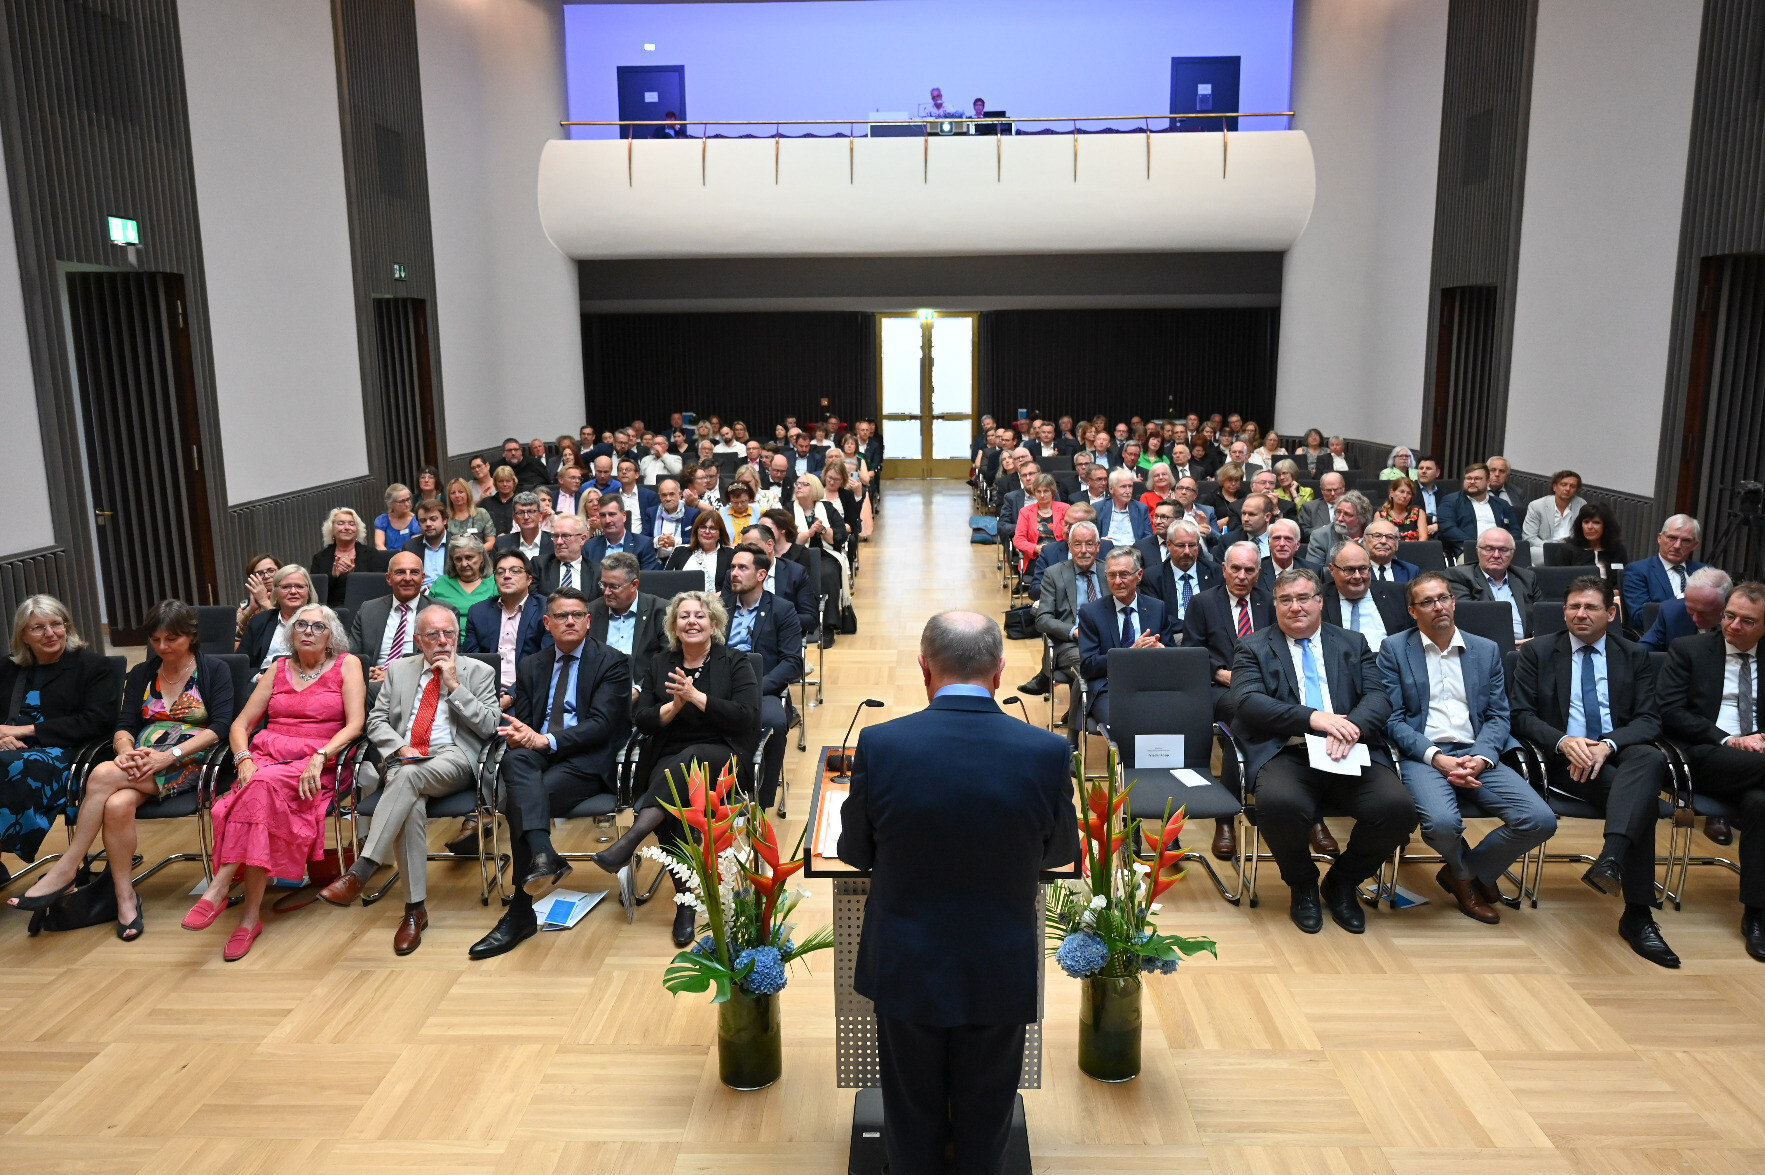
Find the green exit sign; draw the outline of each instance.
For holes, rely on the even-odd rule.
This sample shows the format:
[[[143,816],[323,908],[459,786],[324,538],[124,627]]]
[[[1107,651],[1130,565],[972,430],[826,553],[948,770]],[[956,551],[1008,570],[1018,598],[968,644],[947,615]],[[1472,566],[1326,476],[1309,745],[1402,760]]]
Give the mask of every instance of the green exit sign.
[[[405,281],[408,277],[406,267],[402,264],[394,263],[392,266],[392,276],[395,281]]]
[[[109,216],[108,221],[109,236],[112,244],[124,246],[138,246],[140,242],[138,223],[134,220],[113,216]]]

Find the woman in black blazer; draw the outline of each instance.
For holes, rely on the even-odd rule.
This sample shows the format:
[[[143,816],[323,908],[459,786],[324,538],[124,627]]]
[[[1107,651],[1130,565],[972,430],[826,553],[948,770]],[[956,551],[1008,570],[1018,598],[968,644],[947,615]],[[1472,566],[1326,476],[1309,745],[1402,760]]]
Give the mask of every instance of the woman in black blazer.
[[[1628,562],[1619,524],[1613,511],[1605,504],[1587,503],[1578,512],[1573,529],[1567,540],[1568,566],[1596,566],[1601,574],[1609,575],[1613,565],[1623,565]]]
[[[246,656],[254,678],[274,657],[288,655],[290,651],[280,640],[283,627],[302,606],[321,602],[314,598],[310,577],[305,568],[297,564],[287,564],[277,570],[272,579],[271,596],[276,608],[258,612],[247,624],[236,651]]]
[[[717,510],[701,509],[690,528],[691,545],[677,545],[670,554],[666,570],[711,570],[714,582],[704,590],[720,592],[726,588],[733,550],[722,519]]]
[[[647,789],[634,806],[636,817],[632,829],[594,859],[602,869],[615,873],[627,865],[637,845],[653,830],[664,848],[679,845],[686,837],[684,825],[658,804],[687,800],[687,771],[695,760],[705,765],[712,785],[733,757],[745,792],[751,781],[751,761],[758,737],[760,687],[747,653],[726,646],[727,612],[716,594],[688,591],[672,598],[664,621],[668,651],[651,659],[632,716],[637,731],[647,737],[639,759],[636,777]],[[679,906],[674,920],[673,940],[683,947],[692,941],[695,913],[692,906]]]
[[[0,780],[0,851],[32,861],[48,830],[67,807],[68,765],[78,747],[104,737],[115,725],[121,680],[120,669],[101,653],[85,646],[64,603],[48,595],[26,597],[14,614],[10,656],[0,662]]]
[[[348,507],[339,507],[332,510],[322,528],[322,533],[327,545],[314,555],[310,562],[311,574],[329,576],[326,600],[317,602],[328,604],[333,610],[344,607],[347,589],[347,577],[350,572],[385,573],[392,552],[378,550],[369,542],[359,541],[364,532],[361,520],[354,510]]]

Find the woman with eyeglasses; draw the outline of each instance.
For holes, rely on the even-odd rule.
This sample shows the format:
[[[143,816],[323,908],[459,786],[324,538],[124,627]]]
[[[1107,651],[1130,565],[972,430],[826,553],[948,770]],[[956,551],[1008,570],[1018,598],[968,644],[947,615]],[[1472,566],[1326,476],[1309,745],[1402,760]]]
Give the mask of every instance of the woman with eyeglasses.
[[[421,530],[414,513],[414,502],[411,490],[401,483],[391,483],[385,494],[386,511],[374,520],[375,549],[397,553],[406,543],[420,534]]]
[[[427,594],[432,601],[452,607],[460,618],[462,625],[471,606],[482,601],[494,598],[496,594],[495,584],[490,575],[485,550],[472,536],[453,539],[449,545],[449,560],[450,574],[438,578],[429,588]]]
[[[253,555],[246,564],[244,582],[247,597],[236,606],[236,620],[233,643],[236,650],[244,639],[248,623],[260,613],[276,607],[273,597],[273,577],[283,564],[276,557],[268,553]]]
[[[261,678],[229,729],[229,740],[237,782],[212,805],[216,869],[211,885],[182,921],[183,928],[196,931],[208,929],[226,907],[233,879],[243,870],[244,892],[239,923],[226,942],[222,957],[228,963],[245,957],[262,930],[261,905],[269,878],[304,877],[310,863],[324,858],[324,820],[337,785],[337,756],[362,734],[365,718],[366,680],[359,660],[350,654],[347,634],[333,610],[320,604],[300,608],[286,626],[289,653]]]
[[[54,821],[67,807],[68,763],[77,748],[103,736],[115,727],[122,673],[82,639],[65,604],[50,595],[32,595],[20,603],[13,617],[10,657],[0,662],[0,746],[0,851],[31,862]],[[21,898],[16,908],[33,909],[46,905],[66,887],[27,903]],[[0,875],[9,878],[11,873],[0,864]]]
[[[236,651],[244,655],[255,671],[267,669],[276,658],[286,656],[289,650],[285,643],[288,622],[299,608],[316,602],[309,574],[305,568],[297,564],[287,564],[276,570],[271,578],[271,597],[273,606],[260,612],[247,624]]]
[[[721,592],[727,585],[729,569],[733,553],[722,516],[717,511],[705,510],[697,514],[690,528],[690,544],[678,544],[671,553],[667,565],[668,570],[695,570],[703,573],[706,592]]]

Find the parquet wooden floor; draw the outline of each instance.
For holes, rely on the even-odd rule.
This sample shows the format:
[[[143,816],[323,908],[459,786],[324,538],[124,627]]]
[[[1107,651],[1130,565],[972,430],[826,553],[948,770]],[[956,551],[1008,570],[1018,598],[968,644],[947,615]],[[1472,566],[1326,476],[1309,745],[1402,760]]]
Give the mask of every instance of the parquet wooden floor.
[[[785,990],[786,1076],[763,1093],[731,1094],[716,1081],[713,1013],[700,997],[671,998],[661,987],[671,906],[655,902],[629,927],[610,900],[572,931],[543,935],[498,961],[470,965],[464,952],[495,916],[478,905],[472,867],[431,866],[431,926],[420,952],[400,960],[389,949],[400,900],[343,911],[320,905],[272,921],[247,960],[228,966],[219,957],[226,926],[197,935],[178,929],[197,868],[172,866],[145,885],[146,937],[124,945],[106,927],[28,939],[23,915],[0,913],[0,1172],[108,1175],[421,1171],[449,1175],[714,1175],[843,1172],[852,1094],[834,1089],[831,968],[826,955]],[[1481,927],[1440,904],[1370,915],[1367,935],[1301,935],[1286,918],[1286,892],[1269,869],[1259,910],[1229,907],[1198,874],[1166,898],[1166,924],[1217,938],[1221,953],[1150,984],[1144,1076],[1123,1086],[1097,1085],[1076,1072],[1076,985],[1054,970],[1048,982],[1045,1088],[1026,1094],[1036,1170],[1046,1175],[1101,1171],[1257,1175],[1643,1175],[1738,1175],[1765,1170],[1765,970],[1742,953],[1733,874],[1695,872],[1684,911],[1658,915],[1685,969],[1666,973],[1635,958],[1614,935],[1618,906],[1581,885],[1572,867],[1552,868],[1538,909],[1506,912],[1500,927]],[[856,589],[864,630],[827,653],[825,703],[809,713],[809,755],[789,754],[788,776],[806,780],[815,748],[837,741],[861,697],[881,697],[886,718],[924,705],[915,659],[919,626],[933,610],[962,604],[997,613],[1004,604],[989,551],[967,546],[967,491],[957,483],[894,483]],[[146,828],[141,851],[155,856],[194,837],[188,828]],[[1031,675],[1035,645],[1013,642],[1008,687]],[[817,882],[808,924],[831,915],[827,882]],[[559,842],[591,848],[594,829],[570,826]],[[1429,895],[1431,869],[1414,867],[1402,882]],[[1569,829],[1559,845],[1591,845],[1589,830]]]

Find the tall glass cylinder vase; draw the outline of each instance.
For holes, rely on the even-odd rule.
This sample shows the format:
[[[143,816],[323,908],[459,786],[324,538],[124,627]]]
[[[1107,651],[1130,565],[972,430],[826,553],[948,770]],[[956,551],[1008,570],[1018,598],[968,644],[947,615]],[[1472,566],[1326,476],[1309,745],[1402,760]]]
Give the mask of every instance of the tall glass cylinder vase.
[[[1121,1082],[1134,1079],[1141,1071],[1142,1001],[1142,983],[1138,972],[1123,977],[1095,976],[1082,980],[1079,1032],[1079,1066],[1086,1075],[1104,1082]]]
[[[728,1087],[739,1090],[754,1090],[766,1087],[777,1081],[782,1071],[782,1048],[778,995],[751,996],[737,987],[728,1001],[718,1005],[718,1044],[720,1079]]]

